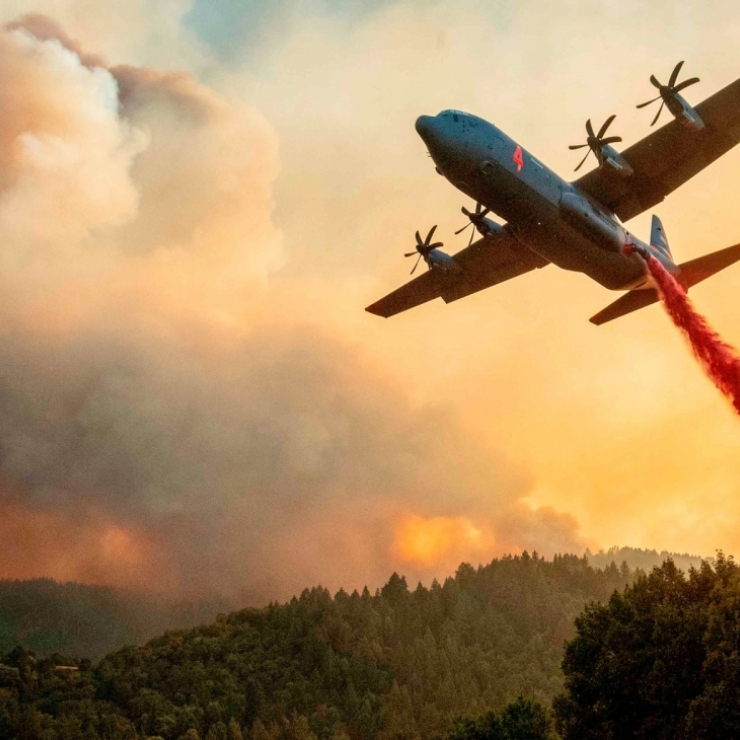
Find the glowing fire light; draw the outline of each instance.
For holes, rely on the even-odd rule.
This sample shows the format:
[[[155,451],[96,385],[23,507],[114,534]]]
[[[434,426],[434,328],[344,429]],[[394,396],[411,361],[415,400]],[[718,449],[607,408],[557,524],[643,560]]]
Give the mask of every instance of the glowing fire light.
[[[492,537],[484,531],[474,526],[470,520],[462,517],[436,517],[426,519],[416,515],[408,515],[397,528],[393,549],[395,554],[401,561],[413,563],[422,567],[433,567],[448,558],[456,559],[472,553],[490,549],[492,545]]]
[[[707,373],[717,386],[731,401],[736,411],[740,414],[740,357],[736,349],[724,342],[695,309],[680,284],[670,275],[656,258],[649,256],[648,267],[658,287],[658,290],[667,312],[673,321],[682,331],[689,341],[695,356],[699,359]]]

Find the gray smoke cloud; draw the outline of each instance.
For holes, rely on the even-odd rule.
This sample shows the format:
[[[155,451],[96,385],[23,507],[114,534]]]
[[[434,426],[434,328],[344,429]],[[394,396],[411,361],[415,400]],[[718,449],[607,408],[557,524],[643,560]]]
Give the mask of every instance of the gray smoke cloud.
[[[485,560],[507,549],[584,549],[575,519],[546,509],[534,510],[522,500],[532,484],[527,472],[481,443],[443,406],[417,406],[354,342],[275,312],[270,279],[286,260],[281,234],[271,220],[273,183],[279,171],[277,136],[260,114],[243,103],[225,98],[188,75],[129,66],[108,66],[101,56],[86,53],[50,19],[33,15],[0,29],[0,239],[1,243],[0,372],[0,576],[43,575],[147,587],[190,595],[216,590],[251,602],[283,597],[314,583],[351,588],[378,584],[395,568],[425,579],[446,572],[460,558]],[[444,522],[444,538],[428,543],[429,532],[417,533],[426,521]]]

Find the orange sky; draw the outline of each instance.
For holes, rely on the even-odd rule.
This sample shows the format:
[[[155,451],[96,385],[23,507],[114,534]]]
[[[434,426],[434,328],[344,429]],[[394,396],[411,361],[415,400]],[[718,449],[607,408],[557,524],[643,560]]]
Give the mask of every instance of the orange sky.
[[[109,553],[154,538],[163,586],[201,591],[210,586],[263,598],[321,581],[331,587],[377,583],[395,567],[426,579],[452,571],[462,558],[477,562],[523,546],[544,552],[619,544],[706,554],[740,551],[740,424],[657,306],[596,329],[587,318],[615,298],[586,278],[550,267],[448,306],[438,301],[386,321],[361,309],[408,278],[407,252],[415,231],[439,223],[438,234],[453,251],[465,245],[459,206],[469,203],[435,172],[412,125],[416,116],[454,106],[488,118],[566,177],[577,163],[566,146],[582,141],[584,121],[619,114],[612,128],[629,144],[647,132],[651,114],[633,107],[651,96],[650,72],[665,80],[678,59],[687,59],[684,75],[703,79],[686,96],[696,102],[740,76],[735,50],[739,21],[732,2],[703,3],[502,3],[494,13],[477,2],[389,3],[354,19],[297,2],[287,5],[284,20],[225,61],[186,24],[187,1],[150,14],[149,2],[101,5],[82,18],[80,0],[40,0],[33,10],[52,16],[80,46],[68,51],[44,39],[61,33],[40,21],[0,38],[0,101],[6,113],[0,136],[3,171],[0,229],[6,247],[0,265],[7,305],[0,312],[6,349],[1,444],[13,484],[13,516],[54,517],[73,529],[73,511],[94,492],[97,510],[79,546]],[[733,203],[740,178],[740,150],[734,150],[656,207],[679,262],[740,241],[740,212]],[[732,268],[692,291],[694,302],[728,341],[740,346],[740,268]],[[29,535],[27,549],[0,561],[0,575],[28,575],[43,558]],[[10,21],[30,8],[12,0],[0,10],[0,21]],[[119,573],[111,563],[111,581],[129,583],[133,554]],[[79,47],[108,61],[79,65]],[[629,225],[646,237],[649,212]],[[90,577],[86,557],[70,576]]]
[[[465,238],[450,234],[463,223],[457,209],[467,201],[434,172],[412,125],[415,115],[454,106],[490,119],[567,177],[576,163],[566,145],[581,141],[584,120],[618,114],[614,129],[629,143],[648,132],[651,117],[633,107],[650,96],[649,73],[667,77],[677,60],[687,58],[685,73],[703,78],[688,97],[697,101],[739,76],[733,40],[739,22],[731,4],[670,3],[572,4],[504,4],[508,12],[486,14],[472,5],[439,3],[426,11],[396,5],[348,34],[342,24],[325,18],[295,30],[255,73],[256,99],[278,128],[284,169],[277,183],[277,221],[287,229],[287,244],[298,252],[285,290],[324,296],[317,320],[333,324],[381,357],[419,401],[441,400],[453,406],[473,430],[529,468],[535,480],[527,500],[573,513],[587,536],[603,547],[618,543],[712,554],[718,547],[734,552],[740,544],[736,498],[740,467],[740,427],[727,403],[705,378],[667,318],[657,306],[598,329],[586,320],[614,297],[581,276],[549,268],[446,307],[439,301],[386,321],[351,310],[407,279],[404,252],[414,228],[439,223],[441,238],[460,247]],[[740,152],[736,149],[658,206],[676,258],[684,260],[740,241],[740,213],[733,202],[740,177]],[[736,302],[740,271],[730,270],[692,292],[696,304],[731,343],[740,344],[740,316]],[[302,269],[322,257],[325,274],[307,287]],[[646,237],[650,213],[631,221],[632,228]]]

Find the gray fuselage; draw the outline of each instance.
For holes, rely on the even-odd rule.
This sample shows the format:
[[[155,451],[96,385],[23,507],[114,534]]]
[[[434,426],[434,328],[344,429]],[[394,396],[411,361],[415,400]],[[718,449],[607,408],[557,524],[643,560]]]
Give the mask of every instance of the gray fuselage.
[[[625,247],[631,244],[646,249],[663,263],[672,274],[679,272],[668,254],[637,239],[624,228],[612,213],[580,191],[575,185],[564,180],[490,122],[460,111],[448,110],[434,117],[422,116],[416,121],[416,129],[426,144],[439,172],[457,188],[495,213],[507,222],[507,227],[526,247],[561,268],[584,273],[609,290],[622,290],[653,287],[643,259]]]

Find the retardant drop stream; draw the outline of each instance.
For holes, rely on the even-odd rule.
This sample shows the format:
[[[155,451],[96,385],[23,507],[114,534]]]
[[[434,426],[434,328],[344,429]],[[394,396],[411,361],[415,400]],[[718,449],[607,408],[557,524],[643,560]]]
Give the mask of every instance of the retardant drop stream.
[[[650,256],[647,262],[649,270],[655,281],[662,301],[670,317],[686,336],[694,353],[718,388],[730,399],[736,411],[740,415],[740,356],[735,348],[723,341],[696,310],[682,287],[655,257]]]

